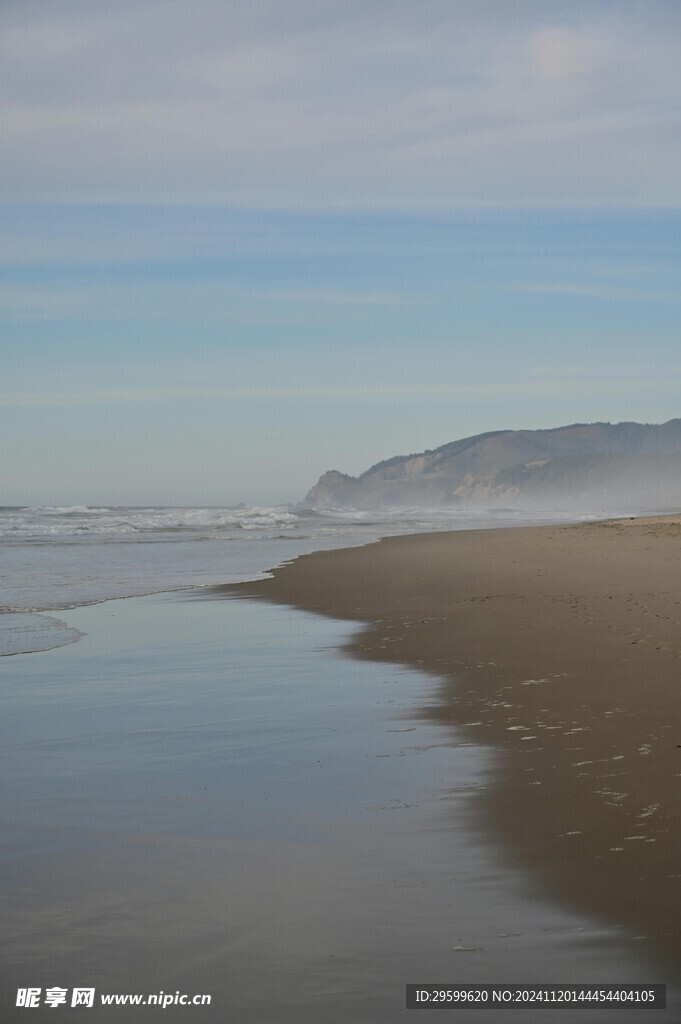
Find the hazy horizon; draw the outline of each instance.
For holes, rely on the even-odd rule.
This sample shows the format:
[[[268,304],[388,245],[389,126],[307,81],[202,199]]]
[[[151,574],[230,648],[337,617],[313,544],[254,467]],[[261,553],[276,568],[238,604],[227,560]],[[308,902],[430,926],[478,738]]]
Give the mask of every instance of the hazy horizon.
[[[203,505],[296,503],[328,468],[355,475],[381,460],[490,430],[553,427],[576,422],[663,422],[679,415],[679,238],[681,233],[679,5],[669,2],[559,2],[555,0],[428,0],[422,4],[325,0],[243,6],[211,0],[105,4],[100,0],[29,1],[2,8],[0,116],[5,143],[0,175],[0,318],[4,337],[0,423],[6,441],[0,504]]]

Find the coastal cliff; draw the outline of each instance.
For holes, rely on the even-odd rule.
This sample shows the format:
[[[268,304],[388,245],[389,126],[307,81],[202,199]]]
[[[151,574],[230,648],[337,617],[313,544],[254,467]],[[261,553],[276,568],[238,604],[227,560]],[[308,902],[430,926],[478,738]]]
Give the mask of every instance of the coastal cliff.
[[[420,453],[394,457],[378,463],[356,478],[335,470],[324,473],[303,500],[306,506],[377,508],[385,505],[408,506],[499,506],[524,507],[558,502],[577,506],[595,502],[631,509],[681,505],[681,418],[663,424],[611,423],[577,424],[552,429],[494,431],[462,439]]]

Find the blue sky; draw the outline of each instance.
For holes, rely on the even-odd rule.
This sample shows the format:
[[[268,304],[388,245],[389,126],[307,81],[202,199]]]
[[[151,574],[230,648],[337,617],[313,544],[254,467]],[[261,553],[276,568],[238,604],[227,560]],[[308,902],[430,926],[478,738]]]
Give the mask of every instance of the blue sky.
[[[159,3],[29,2],[2,7],[0,118],[7,143],[0,173],[0,317],[2,340],[3,503],[207,503],[296,501],[328,467],[358,473],[375,461],[489,429],[551,426],[577,421],[633,419],[658,422],[679,415],[680,238],[679,9],[674,3],[367,3]]]

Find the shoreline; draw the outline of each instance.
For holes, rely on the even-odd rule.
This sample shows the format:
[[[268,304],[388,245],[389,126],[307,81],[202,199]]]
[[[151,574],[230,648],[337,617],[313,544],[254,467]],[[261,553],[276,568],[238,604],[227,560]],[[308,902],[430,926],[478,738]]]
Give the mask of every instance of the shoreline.
[[[263,523],[252,531],[239,529],[238,543],[225,545],[223,540],[237,540],[232,526],[216,523],[205,532],[191,527],[191,517],[185,524],[186,533],[170,532],[163,524],[147,533],[120,536],[114,530],[98,535],[103,544],[92,545],[95,535],[75,532],[71,521],[66,538],[74,545],[52,547],[53,533],[30,535],[17,543],[13,540],[3,548],[6,555],[21,553],[17,567],[9,560],[3,606],[0,610],[0,656],[35,653],[49,648],[40,643],[33,647],[26,638],[42,624],[39,617],[113,600],[216,587],[229,583],[249,582],[266,578],[273,568],[285,565],[291,558],[321,550],[362,546],[386,537],[415,532],[440,532],[444,510],[425,510],[426,526],[420,520],[379,513],[365,521],[361,512],[356,520],[334,515],[331,510],[316,512],[316,526],[309,528],[309,520],[302,518],[273,535]],[[517,528],[519,515],[523,525],[549,525],[557,521],[547,513],[481,509],[469,510],[465,529]],[[449,510],[446,531],[461,528],[460,510]],[[40,551],[49,558],[36,559],[32,543],[41,539]],[[27,629],[18,630],[15,624],[17,616],[25,616]],[[260,509],[266,519],[281,508]],[[178,509],[158,508],[156,513],[177,513]],[[157,546],[157,541],[173,542],[169,548]],[[204,513],[208,510],[192,508],[189,512]],[[110,510],[89,509],[88,514]]]
[[[681,931],[676,910],[681,887],[676,834],[680,822],[681,736],[678,684],[681,665],[681,516],[389,537],[365,546],[315,552],[275,569],[271,578],[210,589],[210,595],[243,595],[365,625],[344,649],[353,657],[408,665],[441,677],[443,699],[421,714],[467,729],[472,741],[498,749],[501,758],[491,791],[484,797],[490,828],[520,862],[532,869],[546,897],[627,927],[650,953],[654,951],[681,974]]]

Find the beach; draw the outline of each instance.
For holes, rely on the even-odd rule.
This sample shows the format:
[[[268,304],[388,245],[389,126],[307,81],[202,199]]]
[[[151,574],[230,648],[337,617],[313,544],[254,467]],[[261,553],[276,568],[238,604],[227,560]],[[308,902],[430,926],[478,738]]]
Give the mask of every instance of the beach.
[[[677,979],[681,962],[681,931],[678,913],[681,878],[678,855],[681,718],[678,687],[681,668],[681,517],[665,516],[594,523],[388,538],[365,547],[307,555],[274,571],[273,578],[228,588],[229,592],[291,605],[310,612],[365,624],[345,648],[355,658],[404,664],[442,677],[441,694],[420,714],[464,728],[470,740],[501,752],[493,783],[483,796],[490,833],[502,838],[509,855],[532,869],[537,886],[551,899],[627,928],[634,944],[656,953]]]
[[[23,1020],[15,995],[22,986],[91,986],[97,995],[91,1019],[109,1021],[116,1012],[99,1001],[108,994],[138,993],[142,1003],[125,1011],[126,1019],[146,1021],[156,995],[209,994],[211,1006],[170,1010],[177,1019],[264,1021],[386,1024],[403,1016],[406,983],[667,984],[668,1013],[678,1012],[679,998],[674,789],[681,771],[675,713],[678,519],[643,520],[416,534],[302,555],[260,579],[58,609],[59,620],[73,640],[55,648],[5,659],[1,742],[4,782],[2,800],[3,1020]],[[183,544],[152,542],[175,574],[188,563]],[[589,1006],[563,1012],[560,1019],[597,1024],[604,1010]],[[476,1010],[473,1020],[497,1020],[497,1010]],[[628,1010],[610,1017],[637,1021],[643,1011]],[[62,1005],[65,1021],[81,1012]]]

